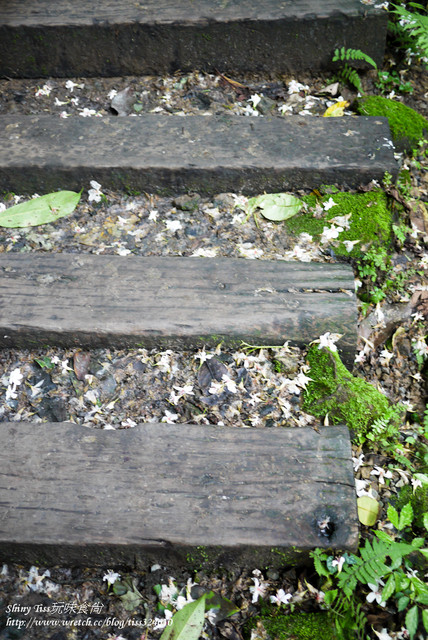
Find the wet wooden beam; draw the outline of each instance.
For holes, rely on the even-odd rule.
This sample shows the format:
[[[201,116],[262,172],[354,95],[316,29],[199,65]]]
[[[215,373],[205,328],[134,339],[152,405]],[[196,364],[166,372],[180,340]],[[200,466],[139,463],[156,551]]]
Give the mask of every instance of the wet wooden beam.
[[[369,183],[373,179],[382,180],[387,170],[396,179],[398,166],[394,158],[388,119],[373,117],[312,118],[300,116],[285,118],[248,118],[240,116],[160,116],[155,113],[138,117],[68,118],[64,120],[55,115],[23,116],[8,115],[0,117],[0,189],[17,193],[46,193],[59,189],[88,189],[90,180],[97,180],[104,188],[123,189],[175,195],[194,191],[204,194],[241,191],[246,194],[315,188],[322,184],[335,184],[344,189]]]
[[[147,567],[150,562],[191,567],[192,562],[228,566],[232,561],[252,567],[300,561],[314,546],[355,551],[358,539],[358,525],[349,433],[345,427],[324,427],[318,432],[309,428],[245,429],[179,424],[147,424],[124,430],[96,430],[69,423],[36,424],[16,422],[0,425],[0,558],[5,561],[59,564],[115,566],[123,564]]]
[[[335,48],[343,46],[362,50],[381,64],[385,45],[388,16],[386,11],[366,5],[357,0],[295,0],[286,3],[275,0],[248,0],[237,2],[225,0],[177,0],[147,0],[136,2],[125,0],[105,0],[101,3],[94,0],[39,0],[35,3],[28,0],[8,0],[0,5],[0,74],[9,77],[38,77],[111,76],[171,73],[177,70],[190,71],[196,69],[210,71],[258,71],[283,73],[329,67]]]
[[[287,340],[302,347],[327,331],[344,334],[338,345],[344,359],[352,363],[356,347],[357,309],[352,268],[348,265],[218,258],[197,258],[59,254],[10,254],[2,254],[0,262],[0,346],[21,348],[47,345],[99,347],[143,346],[148,347],[189,347],[215,346],[223,340],[227,345],[237,347],[244,341],[254,344],[282,345]]]

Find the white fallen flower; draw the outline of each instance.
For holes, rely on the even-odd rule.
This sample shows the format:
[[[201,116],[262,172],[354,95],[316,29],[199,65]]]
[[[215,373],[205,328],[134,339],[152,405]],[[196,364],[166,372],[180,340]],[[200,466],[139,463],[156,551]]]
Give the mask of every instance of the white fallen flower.
[[[291,599],[293,598],[292,594],[288,593],[286,594],[284,590],[283,589],[279,589],[276,594],[277,595],[271,595],[270,598],[270,602],[276,604],[280,607],[280,604],[288,604]]]
[[[388,479],[392,479],[393,476],[390,470],[385,471],[384,469],[378,466],[374,466],[373,470],[369,474],[372,475],[378,476],[379,480],[378,480],[380,485],[384,485],[385,483],[385,478]]]
[[[333,218],[329,220],[329,222],[342,227],[345,229],[349,229],[350,228],[350,224],[349,219],[351,215],[352,214],[349,214],[341,216],[336,216]]]
[[[394,357],[394,354],[385,348],[380,353],[380,362],[383,366],[388,365],[389,365],[390,360]]]
[[[9,378],[9,385],[18,386],[22,383],[23,377],[21,373],[19,368],[16,368],[10,373]]]
[[[201,247],[192,253],[191,257],[204,257],[211,258],[216,257],[217,253],[217,248],[215,247],[211,248],[207,247],[208,248],[203,248]]]
[[[283,104],[278,107],[278,111],[283,115],[288,112],[292,112],[293,110],[293,106],[291,105]]]
[[[246,105],[242,112],[244,116],[252,116],[257,117],[261,115],[259,112],[250,105]]]
[[[247,102],[251,102],[254,110],[257,106],[260,102],[262,98],[263,97],[258,94],[257,93],[255,94],[250,96],[250,97]]]
[[[305,91],[309,90],[309,86],[308,85],[304,85],[298,82],[293,79],[288,84],[288,93],[290,94],[294,93],[298,93],[301,91]]]
[[[375,601],[382,607],[384,607],[386,603],[382,599],[382,593],[379,588],[380,585],[384,587],[384,583],[381,579],[375,584],[368,583],[368,587],[370,588],[371,592],[366,596],[366,600],[370,603]]]
[[[118,93],[116,89],[112,89],[108,94],[108,96],[107,96],[109,100],[112,100],[117,94]]]
[[[107,582],[109,586],[113,584],[120,578],[120,574],[112,571],[113,570],[108,570],[106,574],[103,577],[103,581],[107,581]]]
[[[244,243],[237,246],[239,251],[245,258],[250,259],[256,259],[261,257],[264,253],[263,249],[258,248],[254,248],[251,243]]]
[[[182,225],[180,221],[176,220],[168,220],[165,222],[166,228],[167,230],[173,233],[174,233],[180,229],[182,229]]]
[[[222,380],[223,382],[229,392],[233,393],[237,393],[237,386],[235,381],[231,379],[228,375],[224,374],[223,373]]]
[[[354,246],[360,242],[360,240],[353,240],[355,241],[348,240],[344,240],[343,243],[348,253],[349,253],[353,250]]]
[[[329,242],[330,240],[335,239],[336,239],[343,230],[343,228],[341,227],[337,227],[333,225],[334,226],[328,227],[324,227],[323,230],[320,240],[321,244],[325,244]]]
[[[90,109],[86,107],[82,109],[80,109],[79,115],[83,117],[89,117],[96,116],[97,114],[97,113],[94,109]]]
[[[332,197],[330,197],[328,201],[323,203],[322,204],[323,209],[326,211],[327,211],[334,206],[336,206],[336,204]]]
[[[363,465],[363,461],[365,457],[363,453],[361,453],[358,458],[354,457],[352,457],[354,472],[357,472],[362,465]]]
[[[331,351],[336,352],[337,348],[335,344],[342,336],[339,334],[334,334],[327,332],[320,336],[318,349],[325,347],[330,349]]]
[[[63,119],[67,118],[71,116],[71,114],[65,111],[61,111],[63,112],[60,112],[59,117],[63,118]]]
[[[423,358],[427,357],[428,355],[428,346],[425,341],[425,337],[421,338],[419,338],[415,341],[412,344],[414,352],[419,356]]]
[[[101,184],[94,180],[93,179],[90,183],[91,189],[88,190],[88,201],[91,202],[93,201],[97,203],[101,201],[103,195],[101,191]]]
[[[175,413],[170,412],[167,410],[165,410],[165,414],[161,421],[162,422],[170,424],[174,424],[175,422],[179,417],[179,415]]]
[[[250,591],[253,595],[252,596],[252,603],[257,603],[259,598],[260,597],[264,597],[266,593],[269,584],[259,580],[258,577],[251,578],[254,582],[254,586],[250,586]]]
[[[75,83],[71,80],[67,80],[65,84],[65,89],[66,87],[69,91],[73,92],[76,87],[79,88],[83,89],[84,88],[84,84],[81,84]]]
[[[52,90],[52,88],[49,84],[45,84],[42,88],[38,88],[38,89],[35,94],[36,97],[45,96],[49,96]]]

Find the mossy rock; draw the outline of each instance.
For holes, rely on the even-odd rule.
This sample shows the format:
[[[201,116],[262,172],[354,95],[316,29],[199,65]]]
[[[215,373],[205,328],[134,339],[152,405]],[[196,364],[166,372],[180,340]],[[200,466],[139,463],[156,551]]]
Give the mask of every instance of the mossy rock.
[[[376,189],[365,193],[346,193],[340,192],[324,195],[321,199],[312,194],[302,198],[308,206],[313,207],[317,204],[322,204],[332,198],[336,204],[328,210],[322,218],[315,218],[311,212],[302,212],[284,221],[289,231],[296,236],[304,232],[309,234],[318,242],[325,226],[329,226],[329,221],[337,216],[342,216],[351,214],[349,220],[350,228],[341,232],[337,240],[330,242],[336,255],[356,258],[360,257],[363,248],[389,245],[392,237],[392,213],[388,204],[388,199],[383,190]],[[349,253],[343,242],[344,240],[359,241]]]
[[[411,108],[399,102],[380,96],[361,97],[357,102],[357,110],[361,115],[372,116],[384,116],[388,118],[390,128],[394,143],[398,151],[410,150],[417,148],[419,142],[428,136],[428,120]]]
[[[341,361],[339,355],[327,348],[318,349],[319,344],[314,344],[309,349],[307,358],[310,368],[308,375],[312,381],[308,384],[303,396],[302,406],[303,410],[323,420],[328,413],[329,424],[346,423],[349,429],[359,436],[364,436],[368,433],[373,422],[387,413],[391,406],[390,400],[362,378],[355,377],[348,371]]]
[[[327,612],[311,613],[300,612],[288,615],[280,614],[268,617],[262,617],[251,620],[251,624],[246,626],[247,635],[249,638],[251,631],[251,627],[260,631],[260,636],[265,636],[265,634],[272,640],[336,640],[337,637],[333,621]]]

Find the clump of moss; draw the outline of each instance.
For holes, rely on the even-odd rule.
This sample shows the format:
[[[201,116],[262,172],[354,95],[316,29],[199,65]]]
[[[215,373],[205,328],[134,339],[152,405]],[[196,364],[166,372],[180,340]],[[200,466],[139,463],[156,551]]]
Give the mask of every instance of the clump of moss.
[[[390,128],[394,143],[397,148],[401,150],[415,149],[423,138],[428,135],[428,120],[411,108],[399,102],[380,96],[371,96],[360,98],[357,102],[357,110],[361,115],[374,116],[384,116],[388,118]]]
[[[251,622],[253,627],[258,626],[262,635],[264,630],[269,638],[277,640],[334,640],[337,638],[332,620],[327,612],[313,613],[307,613],[301,612],[288,615],[280,614],[269,617],[262,617]]]
[[[392,236],[392,213],[388,205],[388,199],[383,190],[374,190],[364,193],[345,193],[339,192],[318,198],[314,195],[306,195],[303,199],[310,208],[320,205],[332,198],[336,204],[330,208],[322,218],[315,218],[311,211],[303,212],[287,219],[284,223],[292,234],[297,235],[304,232],[310,234],[318,242],[324,228],[330,226],[330,221],[337,216],[345,216],[350,214],[349,223],[351,227],[341,232],[338,238],[333,243],[335,253],[340,256],[360,257],[362,249],[368,246],[384,246],[390,243]],[[359,241],[349,253],[343,241]]]
[[[349,428],[357,435],[360,441],[364,441],[374,421],[389,413],[391,405],[388,399],[362,378],[354,377],[346,368],[341,361],[339,355],[327,348],[319,349],[316,343],[309,348],[307,358],[310,368],[309,376],[312,381],[308,384],[303,396],[302,409],[307,412],[322,419],[328,414],[330,424],[346,423]]]

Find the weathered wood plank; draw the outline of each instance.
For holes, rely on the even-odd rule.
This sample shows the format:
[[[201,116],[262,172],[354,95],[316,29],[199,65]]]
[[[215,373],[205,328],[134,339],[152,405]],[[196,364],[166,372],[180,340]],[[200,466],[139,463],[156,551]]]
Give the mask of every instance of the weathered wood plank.
[[[129,430],[107,431],[90,429],[69,423],[35,424],[25,423],[0,423],[0,558],[9,560],[102,565],[123,563],[147,566],[148,562],[185,563],[187,555],[198,558],[197,547],[203,545],[205,554],[216,563],[236,561],[255,567],[257,562],[284,562],[284,558],[317,546],[341,549],[356,549],[358,534],[355,491],[348,430],[343,427],[324,427],[319,433],[310,428],[242,429],[176,424],[145,424]],[[328,517],[332,527],[323,534],[319,522]]]
[[[327,331],[345,334],[338,344],[344,356],[352,361],[355,352],[357,311],[352,270],[349,265],[225,259],[58,254],[1,254],[0,261],[0,347],[21,347],[50,344],[64,346],[80,345],[89,346],[188,346],[217,345],[222,339],[232,346],[238,346],[242,340],[258,344],[282,344],[286,339],[297,345],[305,345]]]
[[[237,1],[214,0],[178,0],[146,0],[139,2],[124,0],[105,0],[101,3],[94,0],[39,0],[35,3],[28,0],[8,0],[0,5],[0,73],[10,77],[71,76],[100,75],[115,76],[172,72],[178,69],[191,71],[195,69],[249,71],[288,72],[330,66],[334,49],[341,46],[360,48],[381,64],[384,50],[388,17],[385,11],[361,4],[360,0],[295,0],[288,2],[273,0],[244,0]]]
[[[0,189],[21,193],[46,193],[61,188],[78,190],[88,187],[90,180],[95,179],[105,188],[123,188],[159,193],[196,192],[212,194],[230,191],[251,194],[289,190],[297,188],[313,189],[321,184],[336,184],[343,188],[352,188],[375,179],[381,180],[387,170],[395,179],[398,169],[390,142],[391,136],[387,119],[370,117],[346,118],[308,118],[297,116],[290,118],[248,118],[237,116],[163,116],[148,114],[140,117],[69,118],[65,120],[55,116],[4,116],[0,118]],[[349,136],[349,129],[356,134]]]

